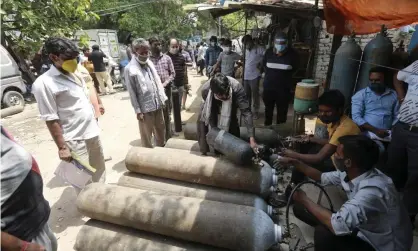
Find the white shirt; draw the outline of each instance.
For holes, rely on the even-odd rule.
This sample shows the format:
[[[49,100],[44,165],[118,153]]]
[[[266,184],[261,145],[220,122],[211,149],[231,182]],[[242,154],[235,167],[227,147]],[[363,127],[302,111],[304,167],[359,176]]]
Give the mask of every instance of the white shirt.
[[[413,239],[412,234],[412,226],[405,207],[400,198],[391,179],[377,169],[373,168],[352,180],[348,180],[347,173],[338,171],[323,173],[321,179],[322,185],[334,185],[342,187],[347,195],[348,199],[337,212],[332,214],[331,223],[334,231],[337,236],[349,235],[358,230],[357,236],[373,246],[376,251],[410,251]]]
[[[198,50],[198,55],[197,60],[204,60],[205,50],[203,46],[200,46]]]
[[[410,125],[418,126],[418,60],[410,65],[404,69],[406,71],[399,71],[397,76],[398,80],[402,81],[408,84],[408,90],[404,100],[399,110],[399,120]]]
[[[252,50],[246,50],[245,59],[245,63],[244,80],[253,80],[259,77],[260,76],[260,72],[257,66],[263,59],[264,53],[265,53],[265,49],[263,47],[259,46],[255,46]]]
[[[53,66],[49,70],[36,79],[33,85],[33,93],[37,101],[41,119],[47,121],[58,120],[62,126],[64,141],[77,140],[83,140],[90,139],[99,135],[99,128],[94,115],[94,110],[89,98],[89,93],[86,85],[82,77],[78,77],[74,74],[68,76],[62,73]]]

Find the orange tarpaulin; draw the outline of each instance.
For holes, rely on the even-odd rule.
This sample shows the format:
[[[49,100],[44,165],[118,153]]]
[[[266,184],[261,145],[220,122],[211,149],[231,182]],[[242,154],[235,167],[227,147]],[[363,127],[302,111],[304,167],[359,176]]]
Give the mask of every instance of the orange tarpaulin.
[[[324,6],[324,11],[328,32],[333,34],[348,35],[352,34],[353,32],[357,34],[368,34],[377,32],[380,30],[382,25],[384,25],[388,28],[396,28],[414,23],[418,21],[418,0],[323,0]]]

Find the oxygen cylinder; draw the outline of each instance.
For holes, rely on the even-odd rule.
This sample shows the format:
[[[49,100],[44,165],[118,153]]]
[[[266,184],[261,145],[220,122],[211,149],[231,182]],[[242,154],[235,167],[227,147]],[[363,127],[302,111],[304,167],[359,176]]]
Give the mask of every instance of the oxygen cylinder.
[[[260,197],[250,193],[246,193],[223,189],[216,188],[208,186],[189,183],[174,180],[155,177],[127,172],[118,180],[118,185],[145,190],[159,194],[189,197],[234,204],[249,206],[259,209],[265,212],[271,217],[273,214],[273,208],[269,205]]]
[[[184,127],[184,135],[185,139],[190,140],[198,140],[197,131],[197,124],[195,123],[186,123]]]
[[[77,207],[82,214],[90,218],[167,236],[233,250],[259,251],[268,249],[273,245],[282,240],[281,227],[275,224],[266,213],[256,208],[245,206],[186,197],[172,196],[153,194],[148,191],[125,187],[96,183],[92,183],[85,187],[77,197]]]
[[[239,165],[243,165],[252,166],[252,159],[255,154],[249,143],[248,143],[237,137],[225,131],[218,128],[211,128],[206,136],[207,141],[208,145],[212,146],[215,150],[221,153],[229,160]]]
[[[393,50],[393,44],[387,36],[383,26],[381,32],[373,39],[367,44],[364,50],[360,71],[358,83],[356,89],[356,91],[360,90],[368,86],[369,82],[369,70],[377,65],[390,66],[390,61]],[[385,80],[390,81],[390,78]]]
[[[255,134],[254,136],[257,143],[265,145],[269,147],[275,147],[278,143],[279,136],[274,130],[267,128],[255,128]],[[249,142],[249,138],[248,131],[246,127],[240,127],[240,138],[247,142]]]
[[[132,147],[126,156],[125,163],[128,170],[134,172],[159,177],[194,183],[235,190],[244,191],[260,195],[264,198],[268,197],[271,193],[270,186],[277,186],[278,178],[273,172],[273,169],[265,162],[262,161],[264,167],[258,168],[242,168],[226,160],[209,156],[200,156],[181,150],[156,147],[151,149],[140,147]]]
[[[178,149],[191,151],[196,152],[200,152],[200,147],[198,141],[191,140],[187,140],[172,138],[170,138],[166,143],[164,147],[167,148]]]
[[[272,147],[276,146],[278,142],[278,135],[274,130],[266,128],[255,128],[255,139],[257,143],[266,145]],[[184,135],[185,139],[190,140],[198,140],[197,135],[197,127],[196,123],[187,123],[184,127]],[[244,140],[245,141],[249,142],[249,140],[248,131],[246,127],[240,127],[240,138]]]
[[[227,250],[190,242],[183,241],[152,233],[136,230],[134,229],[96,220],[89,220],[81,229],[78,233],[74,247],[76,251],[128,251],[138,250],[143,251],[227,251]]]
[[[173,114],[175,131],[177,132],[181,132],[182,130],[181,111],[180,97],[179,92],[177,88],[173,88],[172,90],[172,94]]]
[[[345,106],[347,107],[351,105],[351,97],[353,94],[355,86],[360,65],[361,55],[362,57],[362,51],[360,47],[356,42],[353,35],[346,42],[339,47],[335,54],[333,68],[330,83],[330,89],[336,89],[340,90],[343,94],[345,98]]]

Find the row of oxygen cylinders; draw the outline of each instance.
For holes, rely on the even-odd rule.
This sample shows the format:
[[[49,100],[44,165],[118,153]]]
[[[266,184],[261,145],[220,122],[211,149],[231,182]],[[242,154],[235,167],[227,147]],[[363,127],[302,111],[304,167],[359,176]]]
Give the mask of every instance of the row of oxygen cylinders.
[[[153,148],[132,147],[125,158],[125,165],[129,171],[122,175],[117,184],[92,183],[82,190],[77,199],[78,210],[84,215],[92,219],[83,226],[77,237],[75,250],[80,251],[105,250],[139,250],[148,251],[163,250],[167,251],[192,250],[223,250],[256,251],[267,250],[282,240],[284,230],[274,223],[274,210],[265,200],[274,192],[279,180],[274,169],[265,161],[245,167],[233,163],[221,157],[203,156],[198,152],[199,148],[198,142],[171,138],[164,148],[157,147]]]
[[[335,54],[332,73],[330,83],[330,89],[338,89],[343,93],[346,99],[346,106],[349,106],[352,94],[368,86],[369,82],[369,70],[374,67],[379,66],[390,66],[393,50],[393,45],[391,41],[387,36],[383,27],[382,31],[366,45],[363,52],[360,47],[356,42],[353,36],[349,37],[347,41],[339,47]],[[385,81],[390,81],[388,76]]]

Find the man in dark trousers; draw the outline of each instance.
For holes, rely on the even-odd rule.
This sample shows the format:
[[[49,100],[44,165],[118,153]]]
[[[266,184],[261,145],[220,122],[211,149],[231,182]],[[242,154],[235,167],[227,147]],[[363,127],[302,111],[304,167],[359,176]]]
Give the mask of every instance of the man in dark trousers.
[[[178,40],[174,38],[170,40],[169,50],[167,54],[171,59],[174,66],[175,73],[174,84],[173,88],[177,88],[177,89],[179,93],[179,100],[180,104],[181,104],[185,89],[184,84],[185,80],[186,66],[186,60],[185,58],[179,50],[180,48]]]
[[[288,43],[287,35],[284,33],[279,31],[275,36],[274,41],[274,47],[267,50],[265,54],[263,64],[265,72],[263,96],[263,100],[265,105],[265,126],[268,126],[272,125],[274,107],[276,106],[277,110],[277,124],[285,123],[287,119],[287,115],[288,107],[291,95],[292,81],[292,76],[298,66],[299,61],[299,57],[296,51],[292,49]]]
[[[253,118],[249,104],[243,86],[234,78],[226,76],[221,73],[218,73],[202,86],[202,97],[204,102],[201,106],[201,110],[199,115],[199,119],[197,123],[198,130],[198,139],[201,151],[205,155],[209,151],[209,147],[206,141],[206,135],[208,131],[208,127],[216,127],[222,130],[224,130],[238,137],[240,136],[240,132],[238,120],[237,111],[239,108],[243,119],[243,121],[247,128],[251,147],[255,148],[257,145],[254,136]]]

